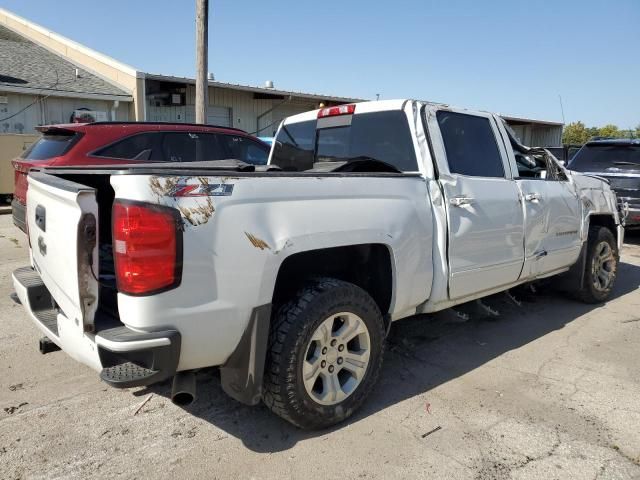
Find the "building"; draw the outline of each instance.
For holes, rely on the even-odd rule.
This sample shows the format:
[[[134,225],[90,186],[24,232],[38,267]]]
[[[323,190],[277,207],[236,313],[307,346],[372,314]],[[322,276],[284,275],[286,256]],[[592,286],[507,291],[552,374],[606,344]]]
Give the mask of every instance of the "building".
[[[37,125],[68,122],[77,119],[183,122],[193,122],[195,118],[195,80],[188,78],[144,72],[97,52],[0,8],[0,132],[32,133]],[[209,87],[208,123],[223,126],[232,126],[257,135],[272,136],[282,118],[316,108],[322,103],[327,106],[362,101],[362,99],[297,92],[276,89],[270,81],[262,87],[224,83],[210,79]],[[561,145],[562,124],[511,117],[505,117],[524,143],[539,146]]]
[[[558,122],[535,120],[510,116],[501,115],[506,121],[516,134],[520,140],[522,144],[530,146],[553,147],[562,146],[562,140],[563,124]]]
[[[143,72],[97,52],[0,8],[0,133],[4,124],[6,133],[32,133],[37,125],[68,122],[77,116],[90,115],[97,120],[113,120],[191,122],[195,121],[195,83],[193,79]],[[211,80],[209,86],[208,123],[239,128],[260,135],[271,136],[281,119],[287,116],[318,108],[319,104],[334,105],[362,100],[361,99],[296,92],[275,89],[269,81],[268,86],[260,87],[224,83]],[[4,123],[1,119],[11,116]]]
[[[108,82],[87,70],[57,55],[14,32],[0,23],[0,133],[34,133],[34,126],[46,123],[67,123],[73,120],[74,114],[78,111],[104,112],[102,119],[128,119],[129,104],[133,101],[132,95],[120,87]]]

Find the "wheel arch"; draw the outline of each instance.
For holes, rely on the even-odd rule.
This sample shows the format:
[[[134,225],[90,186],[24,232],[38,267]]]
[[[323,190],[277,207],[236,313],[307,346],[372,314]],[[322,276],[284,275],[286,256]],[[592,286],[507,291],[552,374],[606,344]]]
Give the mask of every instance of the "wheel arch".
[[[352,283],[368,292],[381,310],[387,331],[391,322],[389,313],[393,306],[395,287],[395,271],[393,251],[390,245],[374,242],[305,250],[292,253],[283,259],[278,265],[270,302],[253,309],[249,323],[238,345],[225,364],[220,368],[222,389],[229,395],[244,404],[253,405],[259,403],[263,390],[263,380],[268,339],[272,327],[271,322],[272,315],[311,278],[321,276],[334,278]]]
[[[595,226],[601,226],[609,229],[616,239],[617,242],[618,238],[618,231],[616,221],[614,215],[611,213],[592,213],[587,216],[586,221],[585,230],[588,234],[590,227]]]
[[[318,277],[329,277],[353,283],[367,292],[375,301],[383,315],[387,318],[392,308],[396,281],[392,247],[387,244],[373,242],[314,249],[296,252],[285,258],[280,265],[276,277],[272,298],[272,305],[275,310],[292,296],[309,278]]]

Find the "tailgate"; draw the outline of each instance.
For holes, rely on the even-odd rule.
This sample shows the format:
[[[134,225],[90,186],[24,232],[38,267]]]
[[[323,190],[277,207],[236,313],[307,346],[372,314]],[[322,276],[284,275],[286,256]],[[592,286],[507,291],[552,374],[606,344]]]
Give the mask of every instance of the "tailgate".
[[[28,177],[29,187],[27,193],[27,224],[33,264],[57,305],[64,315],[85,331],[92,331],[94,316],[98,305],[98,249],[97,245],[98,231],[98,208],[95,189],[57,177],[39,172],[33,172]]]

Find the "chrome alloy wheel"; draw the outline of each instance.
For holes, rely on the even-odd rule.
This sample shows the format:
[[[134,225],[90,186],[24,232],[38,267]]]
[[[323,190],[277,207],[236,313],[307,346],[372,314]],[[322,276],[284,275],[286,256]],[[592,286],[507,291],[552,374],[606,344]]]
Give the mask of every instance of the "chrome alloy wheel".
[[[315,402],[324,405],[336,405],[353,393],[362,381],[366,373],[369,362],[371,343],[369,332],[365,323],[359,316],[350,312],[342,312],[333,315],[323,321],[314,332],[307,348],[302,369],[303,380],[306,391]]]
[[[598,291],[603,291],[610,287],[615,275],[616,263],[613,251],[609,243],[605,241],[601,241],[595,248],[592,266],[592,273],[593,285]]]

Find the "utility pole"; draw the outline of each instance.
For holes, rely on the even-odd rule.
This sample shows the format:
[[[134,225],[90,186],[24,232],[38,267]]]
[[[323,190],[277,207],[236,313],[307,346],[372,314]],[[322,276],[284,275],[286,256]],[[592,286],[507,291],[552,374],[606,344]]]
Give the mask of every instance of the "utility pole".
[[[196,86],[195,109],[195,120],[197,124],[205,124],[207,121],[208,87],[207,73],[208,69],[208,26],[209,0],[196,0]]]

